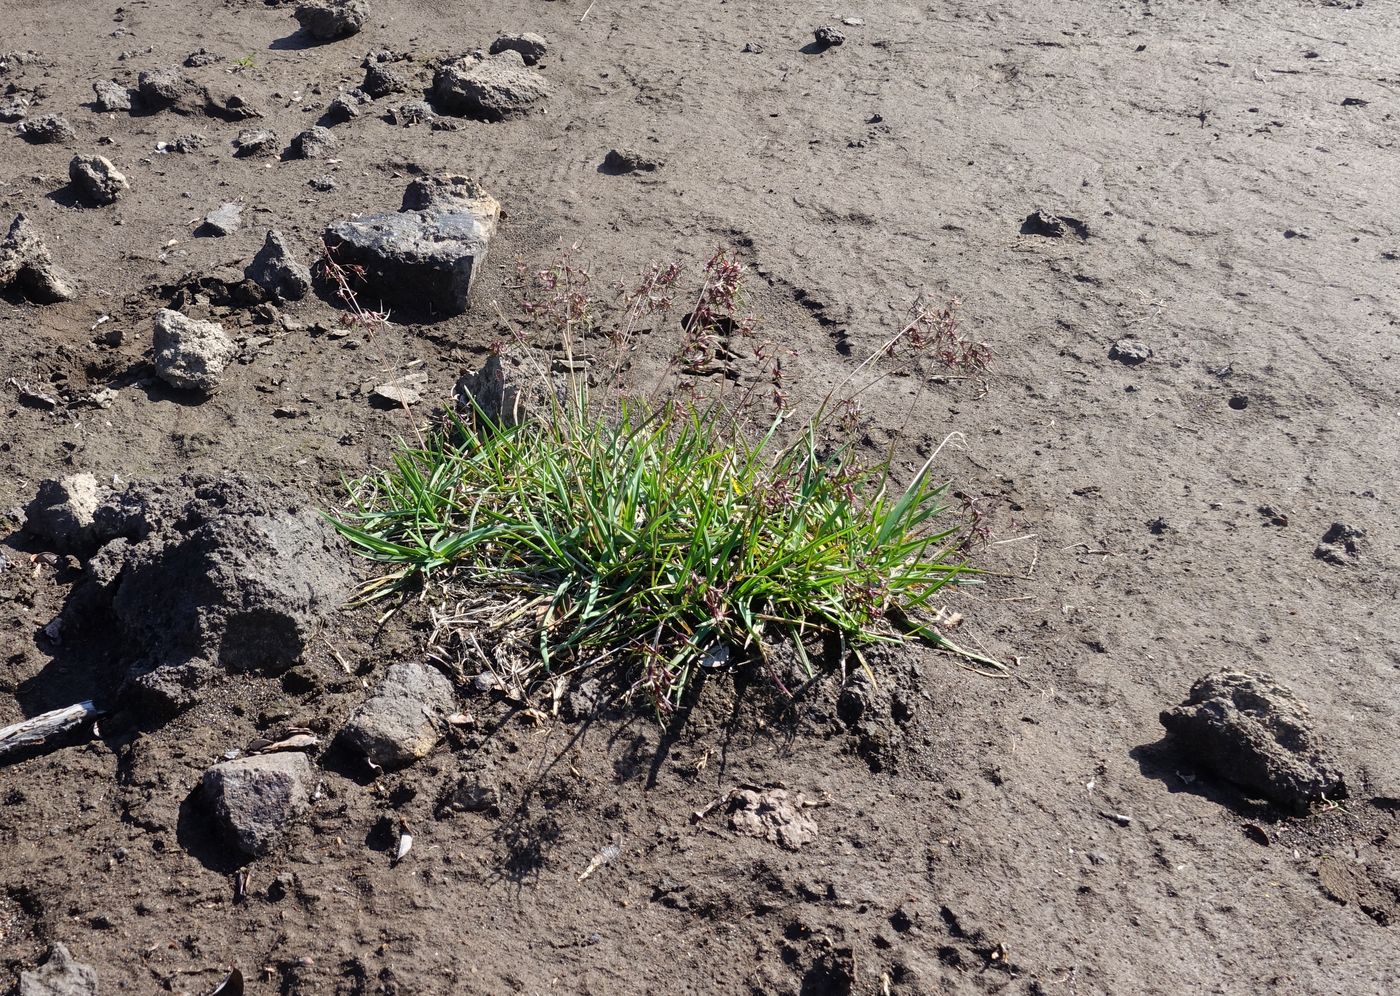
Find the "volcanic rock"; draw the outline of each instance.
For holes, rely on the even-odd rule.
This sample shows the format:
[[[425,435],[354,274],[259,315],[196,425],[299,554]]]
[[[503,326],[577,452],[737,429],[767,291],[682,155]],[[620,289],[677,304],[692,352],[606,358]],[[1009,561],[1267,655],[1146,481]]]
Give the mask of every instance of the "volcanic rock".
[[[1346,796],[1344,777],[1324,751],[1307,708],[1291,691],[1267,674],[1224,671],[1209,674],[1194,683],[1186,703],[1161,713],[1160,721],[1184,751],[1216,775],[1282,805],[1300,809],[1312,803]]]
[[[550,87],[545,78],[527,67],[519,52],[507,50],[486,58],[471,56],[445,67],[437,75],[434,87],[434,97],[440,111],[487,121],[497,121],[526,114],[535,104],[549,95]]]
[[[266,853],[283,835],[294,820],[309,809],[316,776],[315,767],[303,752],[281,752],[244,757],[212,766],[202,776],[202,787],[217,823],[232,844],[248,856],[259,856]]]
[[[70,161],[69,174],[71,184],[88,203],[96,205],[114,204],[128,188],[127,180],[111,161],[99,155],[78,155]]]
[[[234,354],[234,346],[219,323],[191,319],[176,311],[161,309],[154,318],[153,360],[158,376],[173,388],[210,393],[217,388],[221,373]]]

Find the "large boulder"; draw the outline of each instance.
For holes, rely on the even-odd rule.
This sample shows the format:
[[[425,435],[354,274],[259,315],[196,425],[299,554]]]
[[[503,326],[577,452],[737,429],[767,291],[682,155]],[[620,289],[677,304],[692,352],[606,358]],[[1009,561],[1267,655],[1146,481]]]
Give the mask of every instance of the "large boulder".
[[[417,662],[404,662],[390,666],[377,692],[355,712],[340,734],[345,742],[381,768],[402,767],[426,756],[439,740],[439,721],[454,709],[455,699],[452,683],[436,669]]]
[[[69,300],[76,295],[70,276],[53,264],[49,251],[25,215],[19,214],[14,219],[4,240],[0,242],[0,290],[12,288],[33,302],[44,304]]]
[[[154,318],[153,360],[158,376],[173,388],[209,393],[217,388],[222,372],[235,353],[235,347],[219,323],[194,320],[176,311],[161,309]]]
[[[1324,750],[1305,704],[1286,687],[1267,674],[1223,671],[1204,676],[1192,686],[1186,703],[1161,713],[1160,720],[1185,753],[1220,777],[1286,807],[1301,809],[1314,802],[1345,797],[1347,792],[1343,776]]]
[[[441,111],[486,121],[496,121],[525,115],[537,103],[549,96],[550,86],[544,77],[527,67],[520,52],[508,49],[485,58],[470,56],[444,67],[435,77],[434,98]]]
[[[256,857],[266,853],[284,834],[294,820],[309,809],[316,778],[316,769],[307,756],[299,752],[282,752],[240,758],[213,766],[202,776],[202,788],[217,824],[230,843],[248,856]]]
[[[363,299],[395,310],[453,316],[467,310],[473,282],[485,261],[500,218],[500,205],[473,181],[454,177],[453,195],[428,196],[425,208],[363,216],[332,224],[323,237],[336,263],[362,266],[366,283]]]

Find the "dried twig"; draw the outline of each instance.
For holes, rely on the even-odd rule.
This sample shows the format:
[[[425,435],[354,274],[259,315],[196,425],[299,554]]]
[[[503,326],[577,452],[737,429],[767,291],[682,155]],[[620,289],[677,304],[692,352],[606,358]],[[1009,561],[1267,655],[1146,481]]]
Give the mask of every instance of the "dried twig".
[[[99,716],[102,712],[89,700],[48,712],[0,729],[0,756],[41,745],[53,737],[67,731],[88,720]]]

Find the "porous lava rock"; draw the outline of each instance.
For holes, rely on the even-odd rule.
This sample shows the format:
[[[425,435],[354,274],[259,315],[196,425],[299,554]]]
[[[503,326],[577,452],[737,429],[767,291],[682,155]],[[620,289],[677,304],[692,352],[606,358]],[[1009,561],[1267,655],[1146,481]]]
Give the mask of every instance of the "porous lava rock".
[[[1217,776],[1288,808],[1302,809],[1321,800],[1345,797],[1347,791],[1342,773],[1326,754],[1306,705],[1288,688],[1267,674],[1226,670],[1209,674],[1194,683],[1185,703],[1161,713],[1160,720],[1183,752]]]

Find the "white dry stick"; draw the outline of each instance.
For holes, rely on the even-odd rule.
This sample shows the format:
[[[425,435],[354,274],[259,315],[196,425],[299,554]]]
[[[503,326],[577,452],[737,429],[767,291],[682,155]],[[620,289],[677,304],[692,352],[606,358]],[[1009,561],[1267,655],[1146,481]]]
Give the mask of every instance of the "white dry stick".
[[[101,710],[97,709],[92,701],[90,700],[48,712],[0,729],[0,756],[42,744],[55,735],[68,731],[81,723],[100,715]]]

